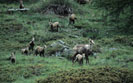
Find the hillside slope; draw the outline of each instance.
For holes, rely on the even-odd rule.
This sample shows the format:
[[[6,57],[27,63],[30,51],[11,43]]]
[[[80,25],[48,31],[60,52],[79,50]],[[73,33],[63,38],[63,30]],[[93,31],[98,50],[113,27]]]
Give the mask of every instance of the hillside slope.
[[[94,6],[90,4],[86,4],[82,5],[73,0],[64,0],[67,8],[70,8],[72,12],[76,13],[77,19],[75,24],[69,25],[69,16],[65,15],[56,12],[60,12],[59,10],[53,11],[53,8],[50,6],[56,5],[60,10],[63,6],[58,5],[64,2],[59,3],[60,0],[46,0],[39,0],[34,2],[24,0],[25,7],[30,8],[30,11],[24,12],[15,12],[12,14],[8,14],[7,11],[8,8],[18,8],[20,3],[16,2],[8,3],[6,2],[0,3],[0,13],[1,11],[0,18],[0,58],[0,82],[3,83],[7,82],[22,83],[27,82],[25,83],[39,82],[44,83],[50,79],[52,80],[50,82],[54,81],[56,76],[60,77],[66,75],[64,79],[60,80],[66,80],[71,79],[71,73],[73,76],[77,76],[77,78],[74,78],[69,82],[73,82],[73,80],[81,80],[88,79],[84,82],[92,81],[95,76],[95,72],[93,72],[93,68],[97,72],[99,72],[96,76],[103,76],[103,78],[95,79],[95,83],[96,82],[104,78],[106,74],[110,77],[104,81],[109,80],[122,83],[123,75],[127,77],[125,79],[127,83],[132,81],[130,78],[132,78],[133,60],[133,35],[120,32],[115,28],[115,24],[102,18],[108,13],[108,11]],[[72,54],[66,55],[62,54],[58,57],[56,53],[59,47],[51,48],[51,45],[56,42],[61,41],[65,42],[65,44],[71,49],[74,45],[79,44],[84,44],[89,43],[88,38],[90,38],[94,40],[96,44],[94,48],[96,58],[90,55],[89,59],[90,63],[82,66],[77,63],[73,65],[71,59]],[[20,50],[28,45],[31,40],[34,35],[35,37],[35,46],[39,45],[42,46],[45,44],[47,45],[47,49],[45,53],[46,57],[35,56],[33,51],[29,56],[22,55]],[[54,22],[57,21],[61,24],[59,32],[51,32],[49,24],[50,21]],[[15,51],[16,53],[16,63],[12,64],[9,60],[7,60],[10,54]],[[92,74],[87,73],[82,75],[88,76],[85,78],[78,78],[81,74],[79,73],[90,72],[93,74],[92,78],[87,78]],[[101,73],[105,71],[98,69],[102,67],[110,71],[103,73]],[[108,17],[109,20],[112,17]],[[113,72],[115,74],[109,74]],[[129,72],[126,75],[125,72]],[[116,75],[117,72],[120,75]],[[115,77],[111,78],[112,75]],[[109,70],[112,68],[114,70]],[[67,71],[69,70],[74,70],[72,71]],[[50,76],[56,74],[52,77]],[[57,80],[61,82],[63,81]],[[115,70],[118,69],[119,71]],[[66,71],[68,72],[64,73]],[[79,72],[82,71],[84,72]]]

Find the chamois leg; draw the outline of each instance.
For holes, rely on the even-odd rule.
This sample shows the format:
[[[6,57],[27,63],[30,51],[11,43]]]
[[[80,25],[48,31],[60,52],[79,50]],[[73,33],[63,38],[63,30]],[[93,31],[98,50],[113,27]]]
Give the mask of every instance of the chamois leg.
[[[75,20],[72,21],[74,25],[75,21]]]
[[[79,62],[80,65],[83,65],[83,60],[82,58]]]
[[[89,58],[87,56],[86,60],[86,64],[89,64]]]
[[[39,54],[41,58],[42,54],[42,53],[40,52]]]
[[[86,64],[90,63],[89,62],[88,54],[85,54]]]
[[[72,21],[73,20],[69,19],[69,25],[72,24]]]
[[[57,29],[57,33],[58,31],[58,25],[56,29]]]
[[[53,26],[51,24],[51,30],[53,33],[54,29],[53,31]]]
[[[44,51],[42,54],[43,58],[44,56]]]
[[[34,48],[33,45],[31,49],[33,52]]]
[[[38,53],[36,50],[35,53],[36,57]]]
[[[81,59],[81,63],[83,66],[83,59]]]

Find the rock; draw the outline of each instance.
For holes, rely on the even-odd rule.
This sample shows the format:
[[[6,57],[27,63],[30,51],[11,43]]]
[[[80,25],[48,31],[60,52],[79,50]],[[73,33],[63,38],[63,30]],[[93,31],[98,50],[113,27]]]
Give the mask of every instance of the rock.
[[[61,56],[61,53],[60,52],[56,52],[55,54],[56,58],[57,56]]]
[[[72,50],[71,51],[70,47],[68,47],[66,43],[64,41],[60,40],[59,40],[55,42],[54,41],[51,45],[50,44],[51,48],[55,48],[54,49],[55,52],[54,53],[55,56],[65,56],[63,57],[70,55]],[[52,51],[53,51],[53,50],[52,50]]]
[[[63,51],[63,55],[66,56],[71,55],[73,51],[73,50],[65,48]]]
[[[111,51],[116,50],[118,49],[116,48],[110,48],[109,50]]]
[[[52,47],[56,47],[54,46],[60,45],[64,47],[66,47],[68,46],[65,46],[65,42],[61,41],[63,40],[57,40],[59,41],[55,42],[50,45]]]

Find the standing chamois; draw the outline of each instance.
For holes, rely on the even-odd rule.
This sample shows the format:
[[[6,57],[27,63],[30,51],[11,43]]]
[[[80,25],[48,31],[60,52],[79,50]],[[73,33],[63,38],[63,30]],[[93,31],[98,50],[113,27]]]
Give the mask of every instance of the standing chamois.
[[[92,48],[95,43],[94,42],[92,39],[89,39],[89,44],[81,44],[74,46],[73,50],[75,51],[75,55],[74,53],[72,61],[73,63],[77,54],[81,54],[81,55],[85,54],[86,64],[90,62],[89,61],[88,56],[94,53],[92,53]]]

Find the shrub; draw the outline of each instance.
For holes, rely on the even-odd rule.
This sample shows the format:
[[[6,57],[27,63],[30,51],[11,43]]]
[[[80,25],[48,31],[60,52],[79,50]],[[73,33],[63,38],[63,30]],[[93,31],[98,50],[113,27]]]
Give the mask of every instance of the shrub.
[[[37,83],[48,83],[46,82],[52,83],[56,83],[54,82],[59,83],[82,83],[80,82],[85,83],[100,83],[98,82],[105,83],[121,83],[125,82],[123,83],[128,83],[133,81],[132,76],[133,78],[133,74],[132,70],[115,68],[111,67],[99,67],[101,68],[89,69],[80,69],[76,70],[64,71],[58,72],[55,74],[46,78],[47,79],[43,79],[37,80]]]
[[[63,15],[67,15],[73,12],[72,11],[73,6],[75,6],[75,3],[71,0],[46,0],[48,1],[44,1],[41,6],[39,4],[39,8],[38,6],[37,11],[39,10],[39,12],[44,13],[51,13],[51,12],[56,14]]]

